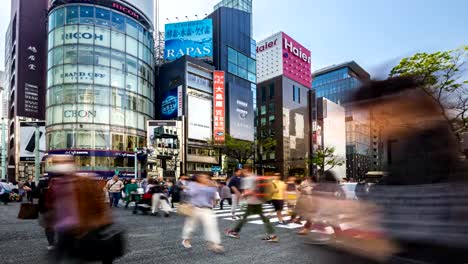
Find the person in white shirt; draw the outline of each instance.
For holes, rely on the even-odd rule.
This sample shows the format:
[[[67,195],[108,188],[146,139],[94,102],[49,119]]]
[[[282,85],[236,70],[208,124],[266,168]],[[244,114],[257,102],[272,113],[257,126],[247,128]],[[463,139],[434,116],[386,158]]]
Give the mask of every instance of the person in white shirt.
[[[120,198],[121,192],[124,186],[123,182],[119,180],[118,176],[116,174],[112,179],[107,182],[106,187],[109,193],[110,203],[110,207],[114,206],[115,208],[116,206],[117,209]]]

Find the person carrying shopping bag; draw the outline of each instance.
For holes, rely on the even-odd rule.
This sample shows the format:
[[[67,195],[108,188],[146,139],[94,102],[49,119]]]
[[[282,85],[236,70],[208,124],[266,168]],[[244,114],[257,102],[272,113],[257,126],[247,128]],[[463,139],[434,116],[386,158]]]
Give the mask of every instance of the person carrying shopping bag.
[[[209,179],[208,175],[202,174],[194,176],[194,181],[189,183],[186,190],[186,193],[189,198],[188,202],[193,206],[190,214],[185,221],[182,238],[183,238],[182,245],[187,249],[192,248],[191,241],[192,235],[200,221],[203,226],[205,238],[208,242],[208,249],[215,252],[220,253],[224,251],[224,249],[221,243],[220,233],[218,228],[217,219],[212,211],[213,203],[216,199],[217,185]]]

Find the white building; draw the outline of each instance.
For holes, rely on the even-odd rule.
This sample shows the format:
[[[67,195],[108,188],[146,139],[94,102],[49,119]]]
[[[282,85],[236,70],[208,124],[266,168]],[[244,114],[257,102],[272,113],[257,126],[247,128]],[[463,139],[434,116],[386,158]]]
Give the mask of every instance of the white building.
[[[343,166],[336,166],[330,170],[335,173],[335,176],[339,179],[344,179],[346,176],[346,133],[345,112],[345,108],[323,97],[317,99],[317,119],[320,132],[318,138],[318,144],[321,149],[334,147],[335,151],[334,154],[340,159],[344,161]],[[328,170],[327,166],[324,170]]]

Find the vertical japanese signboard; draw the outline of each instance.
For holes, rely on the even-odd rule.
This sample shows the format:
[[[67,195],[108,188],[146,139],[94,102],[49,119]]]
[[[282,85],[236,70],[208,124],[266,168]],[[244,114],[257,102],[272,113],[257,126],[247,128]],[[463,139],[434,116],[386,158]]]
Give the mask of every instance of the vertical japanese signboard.
[[[37,1],[20,1],[20,7],[23,19],[19,19],[19,36],[17,37],[20,41],[18,43],[18,61],[17,65],[18,69],[17,75],[16,102],[18,116],[27,117],[37,119],[45,119],[45,113],[44,109],[45,105],[46,68],[47,58],[46,50],[47,40],[47,14],[48,0],[39,0]]]
[[[225,80],[225,76],[223,71],[214,71],[213,76],[214,81],[213,98],[213,103],[214,127],[213,131],[214,135],[214,140],[217,142],[224,142],[225,138]]]

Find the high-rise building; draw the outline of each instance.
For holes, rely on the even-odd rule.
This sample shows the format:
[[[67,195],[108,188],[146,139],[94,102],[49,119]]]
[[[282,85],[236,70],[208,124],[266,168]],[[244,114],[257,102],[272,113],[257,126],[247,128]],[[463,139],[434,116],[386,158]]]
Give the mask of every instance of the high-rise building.
[[[259,142],[258,168],[264,173],[272,171],[280,172],[284,175],[299,174],[305,175],[310,173],[311,143],[312,122],[313,117],[311,109],[312,104],[311,83],[311,52],[282,31],[257,43],[257,103],[258,107],[257,130],[257,135]],[[273,139],[276,145],[273,149],[267,146]]]
[[[6,80],[7,75],[6,74],[4,71],[0,71],[0,118],[2,118],[7,119],[8,115],[7,116],[8,110],[8,88]]]
[[[45,120],[45,107],[46,71],[47,55],[46,51],[47,43],[47,9],[49,1],[45,0],[30,1],[26,0],[12,0],[10,22],[5,37],[5,63],[6,81],[8,93],[8,105],[7,109],[9,134],[8,139],[8,176],[11,181],[24,177],[32,176],[34,169],[34,160],[25,160],[22,154],[27,146],[30,135],[21,133],[20,122],[24,121]],[[45,137],[41,135],[41,141]]]
[[[214,8],[215,10],[221,7],[227,7],[236,9],[250,13],[252,13],[252,0],[222,0],[222,1],[215,5]]]
[[[180,172],[191,175],[199,173],[212,173],[212,167],[220,165],[219,157],[210,142],[213,137],[213,124],[215,124],[213,116],[213,76],[214,66],[208,64],[200,60],[188,56],[184,56],[176,60],[165,64],[159,68],[158,85],[158,102],[162,102],[156,106],[156,115],[158,119],[167,120],[183,120],[183,133],[185,136],[181,139],[179,160]],[[170,156],[160,156],[160,158],[156,158],[152,170],[160,168],[165,171],[172,170],[165,164],[171,164],[168,161],[177,159],[176,155]]]
[[[357,179],[363,177],[369,170],[380,170],[381,164],[382,149],[380,143],[379,129],[370,116],[370,112],[362,110],[357,110],[353,105],[352,96],[362,83],[370,79],[370,75],[354,61],[350,61],[337,65],[333,65],[319,70],[313,73],[313,77],[312,88],[316,90],[317,96],[326,98],[333,102],[344,106],[346,110],[346,149],[347,171],[347,177]]]
[[[103,177],[111,176],[117,172],[122,176],[134,176],[135,151],[146,146],[146,121],[154,118],[154,44],[153,33],[154,5],[153,1],[120,0],[112,1],[51,1],[48,17],[47,107],[47,150],[49,154],[61,154],[66,153],[74,155],[79,170],[85,172],[93,172]],[[144,176],[146,167],[144,155],[138,155],[139,176]]]
[[[252,14],[248,12],[233,8],[221,6],[208,16],[213,20],[213,63],[216,70],[220,70],[225,72],[226,98],[226,131],[233,137],[239,139],[253,142],[255,137],[254,126],[255,113],[256,81],[255,41],[252,38],[252,32],[251,28]]]

